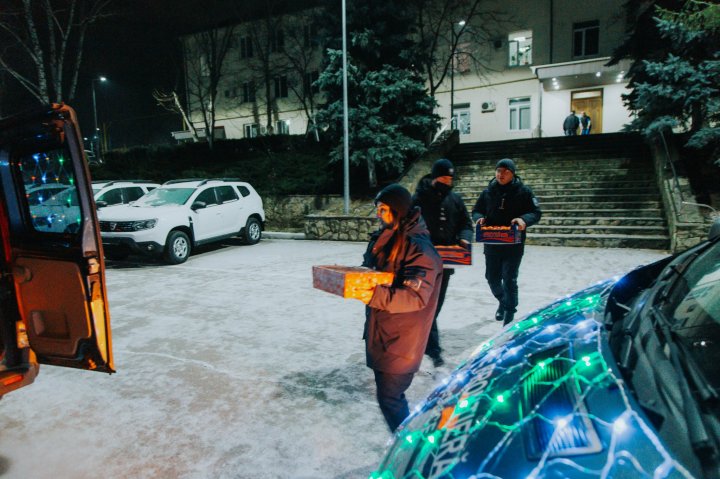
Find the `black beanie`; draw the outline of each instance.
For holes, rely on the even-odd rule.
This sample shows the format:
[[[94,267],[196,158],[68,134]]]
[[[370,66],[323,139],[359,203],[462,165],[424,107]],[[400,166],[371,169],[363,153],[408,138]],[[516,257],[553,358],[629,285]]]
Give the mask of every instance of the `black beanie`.
[[[496,165],[496,169],[503,167],[512,172],[514,176],[516,171],[514,162],[510,159],[508,158],[504,158],[506,159],[501,159]]]
[[[381,202],[389,206],[397,215],[399,219],[404,218],[408,213],[411,207],[412,199],[410,192],[405,188],[398,184],[391,184],[379,192],[375,198],[375,204]]]
[[[433,179],[443,176],[449,176],[454,177],[455,172],[453,164],[447,159],[442,159],[435,161],[432,167],[431,174]]]

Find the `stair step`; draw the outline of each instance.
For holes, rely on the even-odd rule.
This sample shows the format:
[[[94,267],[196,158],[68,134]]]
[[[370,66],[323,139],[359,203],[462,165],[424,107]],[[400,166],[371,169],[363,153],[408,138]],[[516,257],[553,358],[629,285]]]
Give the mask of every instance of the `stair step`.
[[[624,226],[645,226],[662,227],[666,232],[665,225],[665,219],[659,216],[654,217],[644,216],[631,217],[627,216],[611,217],[602,216],[594,217],[590,217],[552,216],[543,215],[539,225],[558,226]]]
[[[565,235],[537,234],[528,233],[526,243],[532,245],[555,246],[592,247],[617,248],[637,248],[667,250],[669,246],[669,237],[665,235],[649,236],[625,235],[585,234],[579,235]]]
[[[552,209],[588,209],[595,207],[602,209],[627,209],[634,208],[643,209],[648,208],[661,209],[661,203],[659,199],[655,201],[634,201],[630,200],[624,201],[556,201],[540,202],[541,209],[545,207]]]
[[[600,202],[604,201],[621,202],[629,201],[640,202],[652,201],[657,200],[658,196],[657,192],[653,194],[651,193],[639,193],[631,195],[625,194],[593,194],[571,193],[558,193],[546,195],[536,194],[541,203],[566,202]]]
[[[623,208],[605,209],[579,209],[571,210],[564,208],[551,208],[541,204],[542,218],[557,217],[577,217],[577,218],[592,217],[655,217],[664,219],[661,208],[651,208],[641,209],[633,208],[627,209]]]
[[[589,234],[592,235],[596,234],[603,235],[616,235],[620,234],[625,235],[654,236],[662,236],[666,229],[660,226],[645,226],[641,225],[637,226],[627,225],[614,226],[608,225],[563,225],[559,226],[549,225],[545,225],[541,223],[531,227],[531,231],[536,234],[567,235],[585,235]]]

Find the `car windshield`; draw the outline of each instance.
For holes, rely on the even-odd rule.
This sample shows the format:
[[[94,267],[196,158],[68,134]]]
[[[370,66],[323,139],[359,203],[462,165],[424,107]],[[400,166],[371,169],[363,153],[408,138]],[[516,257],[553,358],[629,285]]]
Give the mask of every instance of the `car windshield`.
[[[663,314],[670,320],[672,329],[678,339],[683,343],[684,349],[690,353],[714,388],[720,387],[720,243],[698,255],[689,265],[682,275],[673,283],[667,294],[667,298],[663,305]]]
[[[172,188],[160,187],[149,192],[135,202],[133,206],[151,206],[180,205],[184,204],[189,198],[195,190],[195,188]]]
[[[92,191],[93,191],[93,195],[96,195],[100,190],[101,192],[102,187],[99,187],[93,186]]]

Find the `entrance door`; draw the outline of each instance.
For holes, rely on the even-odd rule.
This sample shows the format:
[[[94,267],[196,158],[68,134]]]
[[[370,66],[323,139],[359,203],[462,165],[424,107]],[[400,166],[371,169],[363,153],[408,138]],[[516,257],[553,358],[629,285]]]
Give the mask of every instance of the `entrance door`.
[[[580,117],[584,110],[591,119],[592,124],[590,133],[595,134],[602,133],[602,121],[603,89],[595,89],[597,90],[576,91],[572,93],[571,109]]]

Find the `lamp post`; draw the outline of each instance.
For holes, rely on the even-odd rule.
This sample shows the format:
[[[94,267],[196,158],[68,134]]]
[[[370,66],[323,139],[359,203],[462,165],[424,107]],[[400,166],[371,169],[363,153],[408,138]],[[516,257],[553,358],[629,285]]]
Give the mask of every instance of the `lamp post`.
[[[104,76],[99,76],[98,78],[94,78],[91,82],[92,94],[93,107],[94,119],[94,135],[93,137],[94,149],[97,161],[101,161],[99,137],[98,118],[97,109],[95,82],[106,82],[107,78]]]
[[[454,116],[454,80],[455,60],[457,45],[459,42],[459,38],[462,33],[462,28],[465,24],[465,20],[462,20],[456,23],[461,27],[461,32],[456,35],[455,28],[456,24],[452,24],[451,33],[451,67],[450,78],[451,82],[450,97],[450,129],[453,130],[457,127]]]

